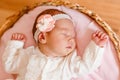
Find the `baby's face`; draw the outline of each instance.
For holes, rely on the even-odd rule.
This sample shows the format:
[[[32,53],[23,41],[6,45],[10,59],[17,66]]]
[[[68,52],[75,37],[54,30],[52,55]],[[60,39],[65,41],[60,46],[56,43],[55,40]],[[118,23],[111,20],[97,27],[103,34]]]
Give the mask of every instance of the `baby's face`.
[[[47,44],[50,50],[54,53],[56,54],[53,56],[65,56],[72,52],[75,48],[75,38],[74,40],[75,36],[74,26],[72,22],[73,21],[71,21],[67,19],[60,19],[62,20],[57,20],[55,24],[55,28],[50,32],[48,33],[47,40]]]

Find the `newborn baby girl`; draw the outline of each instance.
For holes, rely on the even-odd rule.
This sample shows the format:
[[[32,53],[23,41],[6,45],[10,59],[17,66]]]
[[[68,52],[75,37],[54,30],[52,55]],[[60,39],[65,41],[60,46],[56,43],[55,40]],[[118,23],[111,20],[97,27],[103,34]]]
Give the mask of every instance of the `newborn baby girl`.
[[[11,39],[8,43],[4,52],[3,59],[4,66],[6,71],[7,72],[11,74],[17,74],[17,79],[15,80],[71,80],[72,77],[78,77],[89,73],[95,70],[99,67],[101,62],[105,44],[108,40],[108,36],[104,33],[103,32],[98,30],[91,35],[91,39],[92,39],[89,44],[86,48],[82,59],[81,58],[80,56],[77,56],[76,49],[75,35],[74,24],[71,17],[65,13],[61,11],[54,9],[48,9],[39,14],[36,19],[34,24],[33,31],[33,35],[37,45],[37,47],[31,46],[25,49],[24,48],[24,44],[26,41],[26,37],[24,34],[20,33],[13,33],[11,37]]]

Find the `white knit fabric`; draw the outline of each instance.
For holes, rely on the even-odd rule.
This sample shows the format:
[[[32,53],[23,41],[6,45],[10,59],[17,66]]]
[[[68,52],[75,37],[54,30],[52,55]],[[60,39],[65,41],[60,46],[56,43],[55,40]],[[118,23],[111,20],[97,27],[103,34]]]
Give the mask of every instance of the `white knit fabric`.
[[[45,56],[44,54],[40,52],[39,48],[36,48],[32,46],[27,48],[28,49],[23,49],[23,42],[17,41],[10,41],[7,46],[4,53],[3,57],[3,61],[6,72],[13,74],[18,74],[17,79],[15,80],[71,80],[72,77],[78,77],[78,76],[87,74],[95,70],[100,66],[102,58],[104,48],[101,48],[97,46],[94,42],[90,42],[90,43],[85,50],[82,60],[79,55],[78,57],[76,52],[77,51],[75,51],[69,55],[65,57],[55,57],[53,58]]]
[[[64,18],[72,20],[70,16],[66,14],[57,14],[52,17],[56,20],[62,19],[66,19]]]

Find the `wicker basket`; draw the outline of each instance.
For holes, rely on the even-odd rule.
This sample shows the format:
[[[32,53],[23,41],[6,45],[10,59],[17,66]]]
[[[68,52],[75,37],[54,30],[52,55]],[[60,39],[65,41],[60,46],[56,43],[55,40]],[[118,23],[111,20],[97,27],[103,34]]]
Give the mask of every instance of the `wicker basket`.
[[[1,37],[6,30],[12,27],[17,20],[26,13],[31,10],[37,7],[37,6],[48,5],[54,6],[58,6],[62,5],[69,8],[74,9],[80,12],[85,14],[91,18],[95,21],[96,21],[96,24],[97,22],[100,26],[101,27],[103,28],[103,31],[104,29],[109,36],[112,41],[117,52],[117,56],[119,57],[117,57],[119,60],[120,62],[120,41],[118,37],[115,32],[111,29],[109,25],[101,19],[98,15],[94,13],[90,10],[87,9],[87,8],[80,6],[77,4],[73,4],[68,2],[64,2],[59,0],[53,0],[55,1],[51,1],[43,2],[29,6],[27,6],[13,15],[8,18],[7,19],[4,24],[0,27],[0,39]]]

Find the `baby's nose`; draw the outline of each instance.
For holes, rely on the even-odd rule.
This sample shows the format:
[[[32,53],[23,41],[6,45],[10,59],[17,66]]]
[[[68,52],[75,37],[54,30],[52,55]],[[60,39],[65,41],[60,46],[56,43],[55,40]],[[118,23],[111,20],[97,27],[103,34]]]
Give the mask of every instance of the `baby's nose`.
[[[70,43],[75,42],[75,38],[74,37],[70,37],[69,40]]]
[[[75,36],[73,35],[69,35],[69,39],[75,39]]]

